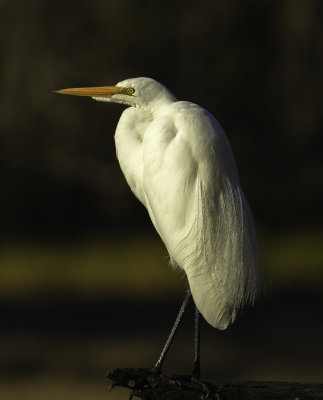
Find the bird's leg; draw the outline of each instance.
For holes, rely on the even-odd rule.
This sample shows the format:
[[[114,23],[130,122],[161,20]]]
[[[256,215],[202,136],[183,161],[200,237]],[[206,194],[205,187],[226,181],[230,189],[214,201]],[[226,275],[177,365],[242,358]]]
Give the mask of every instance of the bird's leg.
[[[189,286],[187,286],[185,297],[178,314],[168,338],[156,363],[152,368],[136,368],[116,369],[109,372],[109,377],[114,376],[113,379],[115,381],[110,388],[121,386],[131,389],[130,399],[135,396],[141,396],[143,390],[147,387],[155,387],[162,384],[165,385],[174,385],[181,388],[181,380],[177,379],[177,377],[173,379],[171,377],[165,376],[161,373],[162,366],[171,344],[173,340],[191,297],[191,292]]]
[[[186,290],[186,292],[184,300],[178,314],[174,324],[167,340],[157,361],[153,368],[153,370],[156,374],[160,374],[161,373],[161,369],[166,356],[174,337],[185,312],[187,306],[191,297],[191,292],[189,286],[188,286]]]
[[[130,396],[129,400],[136,396],[143,398],[143,394],[146,390],[150,390],[155,388],[164,387],[173,388],[170,390],[196,390],[201,393],[200,400],[206,400],[209,398],[210,390],[207,383],[200,381],[200,329],[201,315],[196,306],[195,307],[194,351],[194,364],[192,373],[189,375],[176,375],[170,376],[162,374],[162,367],[165,359],[178,328],[183,317],[188,304],[191,298],[191,292],[189,286],[186,290],[185,297],[173,326],[168,338],[156,363],[153,368],[137,368],[117,369],[110,372],[109,377],[115,381],[110,387],[122,386],[131,390]],[[217,393],[215,398],[219,399]]]
[[[195,383],[203,393],[202,399],[207,399],[209,396],[209,389],[207,385],[201,381],[200,380],[200,374],[201,376],[200,369],[200,333],[201,315],[199,311],[195,305],[195,315],[194,338],[194,361],[193,370],[191,376],[191,381]]]
[[[199,380],[200,378],[200,321],[201,323],[200,313],[196,306],[195,307],[195,318],[194,339],[194,362],[192,374],[192,378]]]

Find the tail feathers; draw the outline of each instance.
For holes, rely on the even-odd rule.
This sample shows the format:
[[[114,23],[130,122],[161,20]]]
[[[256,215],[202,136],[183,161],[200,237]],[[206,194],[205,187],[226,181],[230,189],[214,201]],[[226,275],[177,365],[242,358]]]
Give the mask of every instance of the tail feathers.
[[[209,324],[220,330],[225,330],[229,324],[234,322],[237,311],[234,306],[231,306],[223,290],[219,285],[216,291],[211,281],[207,281],[205,276],[195,277],[188,276],[188,278],[192,295],[195,305]]]
[[[245,303],[253,301],[257,294],[259,283],[258,260],[257,244],[252,217],[244,195],[238,182],[232,182],[228,179],[224,178],[222,182],[220,193],[216,201],[205,196],[201,187],[197,224],[195,230],[196,238],[195,243],[199,245],[190,254],[183,265],[188,278],[194,300],[197,307],[206,320],[213,326],[219,329],[226,329],[228,325],[234,321],[237,312]]]

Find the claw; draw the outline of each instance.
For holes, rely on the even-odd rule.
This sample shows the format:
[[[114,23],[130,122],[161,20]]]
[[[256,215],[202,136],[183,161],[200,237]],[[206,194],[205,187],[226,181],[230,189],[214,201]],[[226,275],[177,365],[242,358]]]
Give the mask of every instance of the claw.
[[[179,381],[175,380],[174,383],[175,381],[175,385],[177,385],[179,389],[182,389],[183,386],[181,381]]]
[[[205,400],[208,399],[209,395],[210,394],[209,389],[206,385],[202,383],[203,390],[206,391],[204,392],[206,393],[201,395],[201,400]]]
[[[200,398],[202,399],[200,400],[207,400],[209,396],[209,391],[207,388],[207,391],[205,395],[203,393]]]
[[[109,387],[109,391],[111,392],[114,388],[119,386],[122,387],[123,385],[116,383],[112,383]]]
[[[177,388],[182,389],[183,385],[181,381],[177,379],[169,379],[169,383],[172,385],[176,386]]]
[[[129,389],[133,389],[134,388],[125,384],[113,383],[110,386],[109,384],[109,389],[110,393],[115,387],[124,387]]]
[[[200,390],[204,393],[201,394],[201,400],[207,400],[209,397],[210,391],[207,385],[201,381],[193,375],[192,377],[191,375],[191,381],[200,386]],[[219,400],[219,399],[220,398],[216,399]]]

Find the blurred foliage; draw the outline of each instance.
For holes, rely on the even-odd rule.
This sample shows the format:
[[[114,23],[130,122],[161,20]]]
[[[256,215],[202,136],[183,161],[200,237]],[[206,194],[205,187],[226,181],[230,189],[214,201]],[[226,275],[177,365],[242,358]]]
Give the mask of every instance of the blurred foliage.
[[[77,297],[94,297],[153,298],[174,297],[185,289],[185,275],[179,270],[173,271],[168,265],[168,253],[159,238],[139,237],[123,237],[119,240],[108,238],[97,238],[72,244],[60,244],[8,243],[0,249],[0,292],[3,299],[22,299],[43,296],[49,293],[63,293]],[[266,291],[285,287],[302,286],[319,289],[323,283],[323,238],[321,232],[294,232],[287,234],[264,236],[262,244],[262,253],[265,271]],[[167,297],[164,291],[167,287]]]
[[[294,287],[306,286],[318,289],[323,285],[323,249],[322,245],[323,241],[323,232],[298,232],[286,233],[269,237],[264,241],[263,256],[268,278],[276,288],[285,286]]]
[[[321,225],[322,123],[322,85],[321,72],[323,68],[322,2],[318,0],[248,1],[241,2],[233,0],[209,1],[178,0],[168,8],[163,1],[122,0],[38,1],[2,0],[0,4],[0,45],[2,57],[0,109],[1,233],[6,236],[57,235],[131,229],[135,225],[142,229],[150,223],[144,210],[130,192],[119,169],[114,153],[113,133],[122,109],[119,105],[101,104],[83,99],[65,98],[52,94],[55,89],[84,85],[113,84],[131,76],[151,76],[165,84],[178,98],[193,101],[207,108],[218,118],[228,135],[237,159],[241,180],[260,226],[265,229],[282,229],[287,227]]]
[[[175,293],[181,284],[185,285],[184,275],[180,272],[174,273],[168,266],[168,254],[160,240],[153,240],[149,237],[131,238],[124,237],[119,241],[110,238],[104,239],[93,239],[89,241],[76,244],[58,244],[54,245],[20,244],[7,245],[0,249],[0,292],[3,297],[25,298],[31,296],[37,296],[52,292],[63,292],[80,296],[104,297],[123,296],[139,296],[158,297],[163,296],[167,286],[169,293]]]

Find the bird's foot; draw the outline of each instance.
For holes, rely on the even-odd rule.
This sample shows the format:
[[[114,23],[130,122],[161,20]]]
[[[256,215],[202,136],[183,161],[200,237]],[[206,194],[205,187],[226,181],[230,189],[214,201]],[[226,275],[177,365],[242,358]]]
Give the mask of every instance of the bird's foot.
[[[162,374],[161,369],[153,367],[154,368],[136,368],[114,369],[108,372],[107,377],[114,382],[110,385],[110,391],[115,387],[124,387],[130,389],[131,391],[129,399],[130,400],[134,397],[141,397],[144,392],[148,390],[155,390],[158,388],[172,386],[170,385],[180,388],[178,382]]]
[[[160,392],[167,393],[171,396],[184,397],[186,392],[194,392],[199,394],[201,400],[221,400],[213,387],[202,381],[194,375],[164,375],[160,368],[152,368],[134,368],[116,369],[109,371],[107,376],[113,382],[110,386],[110,390],[118,386],[127,388],[131,391],[129,399],[130,400],[134,397],[138,397],[143,398],[143,395],[149,393],[158,393]]]

